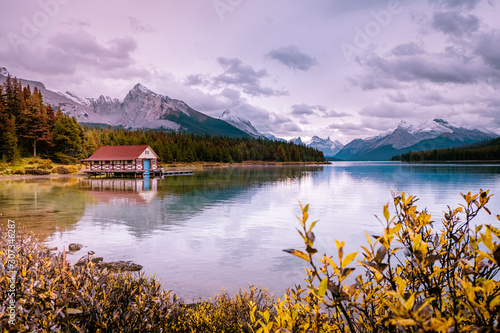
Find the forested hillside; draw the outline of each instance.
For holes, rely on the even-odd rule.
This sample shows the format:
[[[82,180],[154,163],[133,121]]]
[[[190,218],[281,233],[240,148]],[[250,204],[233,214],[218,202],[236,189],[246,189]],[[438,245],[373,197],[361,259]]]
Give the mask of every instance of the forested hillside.
[[[5,162],[16,162],[20,157],[39,156],[49,158],[58,163],[74,163],[78,160],[89,156],[102,145],[120,145],[149,144],[164,163],[198,161],[217,162],[270,161],[285,162],[289,161],[320,162],[325,160],[322,152],[304,145],[250,138],[238,138],[157,131],[129,130],[117,128],[82,127],[75,118],[64,114],[43,103],[43,96],[36,87],[32,92],[29,86],[23,87],[17,79],[8,76],[4,85],[0,85],[0,158]]]
[[[500,138],[499,138],[463,147],[415,152],[408,152],[408,153],[393,157],[392,160],[400,160],[404,162],[436,162],[459,161],[500,161]]]

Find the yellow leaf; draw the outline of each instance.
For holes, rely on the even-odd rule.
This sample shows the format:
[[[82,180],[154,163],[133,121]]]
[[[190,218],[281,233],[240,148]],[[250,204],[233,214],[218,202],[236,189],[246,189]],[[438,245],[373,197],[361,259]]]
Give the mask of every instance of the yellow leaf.
[[[487,248],[491,251],[492,251],[494,247],[492,242],[492,238],[491,229],[487,227],[485,233],[483,234],[481,234],[481,239]]]
[[[387,204],[383,206],[383,213],[386,220],[387,221],[389,221],[390,215],[388,207],[389,203],[387,203]]]
[[[371,245],[371,236],[365,231],[366,238],[369,245]]]
[[[295,249],[286,249],[282,251],[292,254],[307,261],[309,261],[309,256],[303,252]]]
[[[400,320],[395,320],[394,323],[395,325],[404,326],[412,326],[416,325],[416,324],[415,320],[411,319],[398,319]]]
[[[415,296],[416,295],[412,294],[411,295],[409,298],[405,303],[405,309],[408,311],[412,310],[415,302]]]
[[[342,262],[341,267],[342,268],[346,267],[348,265],[354,260],[358,253],[359,252],[354,252],[347,255]]]
[[[325,294],[327,289],[328,283],[328,277],[325,277],[321,282],[318,289],[318,296],[323,297]]]
[[[324,255],[324,260],[332,267],[335,269],[337,269],[338,268],[336,264],[331,257],[325,256]]]
[[[485,226],[492,231],[496,236],[500,238],[500,230],[490,225]]]
[[[490,302],[489,307],[490,305],[490,310],[493,311],[495,307],[499,304],[500,304],[500,295],[498,296],[497,296]]]

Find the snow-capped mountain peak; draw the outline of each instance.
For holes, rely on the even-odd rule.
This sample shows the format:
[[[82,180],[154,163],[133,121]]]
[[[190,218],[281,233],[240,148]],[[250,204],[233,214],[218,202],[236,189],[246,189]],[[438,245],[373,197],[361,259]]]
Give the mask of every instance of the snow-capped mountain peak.
[[[139,91],[148,94],[156,94],[153,92],[149,89],[140,83],[138,83],[133,87],[132,91]]]
[[[342,143],[337,140],[333,141],[328,136],[327,139],[323,139],[318,136],[313,136],[310,141],[305,142],[307,146],[315,148],[323,152],[325,156],[333,156],[339,152],[344,146]]]
[[[418,124],[410,124],[405,121],[400,122],[396,129],[391,130],[376,137],[365,139],[357,139],[352,141],[343,148],[335,157],[347,160],[388,160],[393,156],[412,151],[417,151],[433,149],[440,149],[469,144],[499,136],[494,133],[474,128],[457,127],[440,118],[435,119]]]
[[[6,68],[4,67],[0,67],[0,75],[7,76],[10,74]]]
[[[431,121],[427,121],[415,126],[411,126],[408,130],[408,132],[414,135],[418,138],[422,140],[434,137],[441,135],[445,133],[452,133],[454,129],[448,122],[437,118]]]
[[[261,135],[258,131],[252,124],[250,121],[234,113],[229,110],[225,110],[219,118],[219,119],[224,121],[245,132],[255,137],[257,137]]]

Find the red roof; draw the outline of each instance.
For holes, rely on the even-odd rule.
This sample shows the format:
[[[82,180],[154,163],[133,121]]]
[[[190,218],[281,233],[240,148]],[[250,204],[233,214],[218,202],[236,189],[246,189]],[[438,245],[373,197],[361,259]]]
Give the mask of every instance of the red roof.
[[[148,147],[153,154],[154,158],[157,158],[157,156],[153,150],[147,145],[130,145],[126,146],[102,146],[92,155],[88,158],[80,161],[102,161],[109,160],[107,161],[118,160],[134,160],[138,158]]]

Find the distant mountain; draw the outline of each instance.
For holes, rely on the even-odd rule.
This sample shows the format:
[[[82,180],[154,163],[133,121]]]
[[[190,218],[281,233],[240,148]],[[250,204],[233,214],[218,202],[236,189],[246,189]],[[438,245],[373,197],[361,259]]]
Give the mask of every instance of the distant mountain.
[[[498,137],[495,133],[485,130],[481,130],[473,128],[456,127],[441,119],[435,119],[418,125],[410,125],[405,122],[401,122],[396,129],[387,132],[375,137],[366,139],[355,139],[341,149],[334,157],[344,160],[387,160],[396,155],[400,155],[409,151],[413,152],[434,149],[442,149],[460,146]]]
[[[345,146],[337,140],[333,141],[332,141],[329,136],[327,139],[323,139],[317,136],[313,136],[311,140],[306,142],[305,144],[310,147],[315,148],[321,151],[322,151],[325,156],[334,156]]]
[[[60,107],[63,112],[75,117],[79,123],[100,124],[136,129],[162,129],[199,134],[204,134],[234,137],[249,137],[247,133],[225,121],[211,117],[189,107],[185,102],[157,94],[140,84],[133,87],[122,101],[102,96],[96,99],[92,98],[83,98],[72,92],[55,92],[47,89],[42,82],[18,79],[23,86],[37,87],[42,94],[45,104],[50,104],[55,108]],[[0,83],[4,82],[9,72],[1,66],[0,71]]]
[[[302,137],[296,137],[298,138],[293,138],[289,141],[292,143],[299,145],[304,145],[304,143],[301,138]]]
[[[260,133],[259,137],[261,137],[269,140],[283,142],[285,142],[288,141],[282,138],[277,137],[270,133]]]
[[[261,132],[260,134],[256,128],[255,130],[255,128],[250,121],[234,113],[229,110],[225,110],[221,116],[218,119],[222,120],[230,124],[248,134],[254,137],[258,137],[261,136]]]

